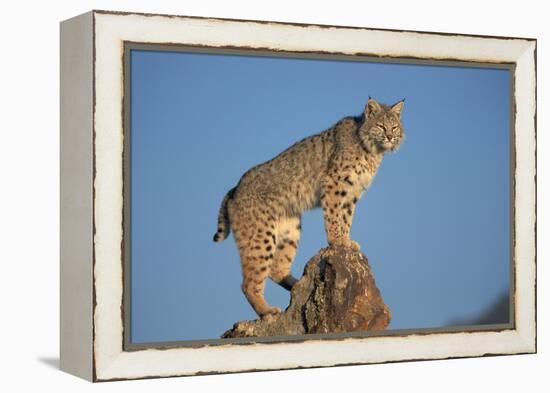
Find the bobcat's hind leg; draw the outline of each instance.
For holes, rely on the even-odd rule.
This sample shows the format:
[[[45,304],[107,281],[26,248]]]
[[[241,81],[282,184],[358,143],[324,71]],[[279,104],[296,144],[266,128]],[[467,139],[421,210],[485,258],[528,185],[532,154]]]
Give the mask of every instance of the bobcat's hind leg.
[[[270,276],[272,280],[287,290],[291,290],[297,279],[290,274],[292,263],[296,254],[301,231],[301,221],[299,215],[298,217],[286,218],[281,220],[278,227],[277,245],[273,261],[270,272]]]
[[[254,221],[249,219],[244,219],[242,227],[234,220],[232,227],[240,254],[243,280],[241,288],[246,298],[257,314],[261,317],[270,314],[280,314],[281,308],[270,306],[266,301],[264,296],[265,282],[266,278],[269,277],[275,250],[276,237],[273,228],[266,229],[256,226]]]

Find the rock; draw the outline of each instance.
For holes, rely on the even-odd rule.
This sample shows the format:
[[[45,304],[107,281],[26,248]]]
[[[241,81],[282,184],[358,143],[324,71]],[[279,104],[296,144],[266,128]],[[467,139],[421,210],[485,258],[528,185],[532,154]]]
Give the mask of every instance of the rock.
[[[303,276],[292,288],[290,304],[284,312],[276,316],[267,316],[261,319],[235,322],[233,328],[223,333],[222,338],[300,335],[304,334],[384,330],[389,325],[391,314],[377,287],[366,256],[358,251],[341,247],[329,247],[320,250],[306,265]]]

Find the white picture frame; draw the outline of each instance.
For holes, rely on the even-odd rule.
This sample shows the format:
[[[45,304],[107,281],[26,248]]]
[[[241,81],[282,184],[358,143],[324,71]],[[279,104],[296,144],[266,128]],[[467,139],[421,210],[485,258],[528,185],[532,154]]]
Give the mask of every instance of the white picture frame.
[[[493,37],[333,26],[307,25],[178,16],[92,11],[63,22],[61,28],[61,369],[90,381],[99,381],[328,366],[527,353],[536,353],[536,39]],[[152,348],[125,350],[124,341],[124,254],[124,63],[125,43],[156,44],[193,47],[272,51],[282,53],[319,54],[339,56],[361,56],[391,61],[469,62],[510,65],[513,70],[513,95],[515,112],[513,118],[513,236],[513,323],[507,328],[478,331],[420,332],[407,334],[364,337],[346,337],[328,340],[315,338],[292,342],[260,342],[244,345],[237,343],[156,349]]]

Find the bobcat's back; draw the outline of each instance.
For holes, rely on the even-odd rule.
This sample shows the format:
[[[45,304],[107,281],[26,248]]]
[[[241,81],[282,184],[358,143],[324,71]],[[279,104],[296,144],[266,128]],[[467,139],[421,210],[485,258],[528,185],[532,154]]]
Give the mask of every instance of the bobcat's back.
[[[296,143],[272,159],[252,168],[243,175],[237,187],[235,195],[236,198],[256,199],[260,203],[265,203],[278,206],[283,214],[294,215],[315,207],[319,207],[320,186],[324,175],[326,174],[330,158],[334,151],[336,131],[335,127],[318,134],[310,136]]]

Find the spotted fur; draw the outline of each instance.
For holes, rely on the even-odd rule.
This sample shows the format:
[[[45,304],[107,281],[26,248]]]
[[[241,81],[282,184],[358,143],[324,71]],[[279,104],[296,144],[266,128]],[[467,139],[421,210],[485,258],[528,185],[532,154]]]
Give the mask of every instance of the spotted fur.
[[[271,160],[254,167],[244,174],[236,187],[229,191],[224,198],[220,209],[217,232],[214,236],[214,242],[224,240],[232,229],[240,255],[243,279],[242,289],[247,299],[258,315],[276,314],[282,311],[277,307],[271,307],[264,298],[265,281],[268,277],[286,289],[291,289],[296,280],[290,273],[300,237],[301,228],[300,221],[301,213],[312,208],[322,207],[328,243],[332,246],[339,245],[359,249],[359,245],[350,239],[350,230],[356,204],[363,192],[371,183],[386,152],[395,150],[405,138],[401,122],[402,101],[390,106],[380,104],[370,97],[361,116],[344,118],[327,130],[299,141]]]

